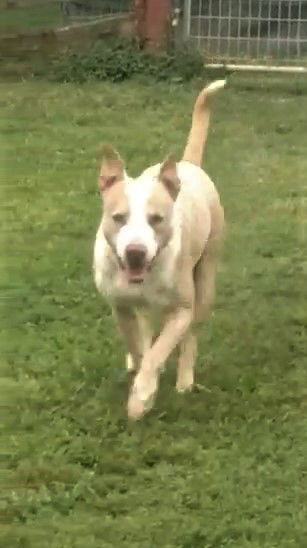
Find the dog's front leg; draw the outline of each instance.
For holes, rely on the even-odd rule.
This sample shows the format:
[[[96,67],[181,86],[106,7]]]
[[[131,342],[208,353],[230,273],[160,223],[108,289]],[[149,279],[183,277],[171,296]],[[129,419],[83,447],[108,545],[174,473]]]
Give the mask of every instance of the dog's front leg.
[[[128,352],[126,359],[126,366],[129,371],[134,371],[138,369],[143,355],[143,343],[137,316],[134,310],[129,307],[117,305],[113,309],[119,330],[126,344]]]
[[[153,403],[158,386],[159,374],[166,360],[187,332],[192,322],[193,316],[193,312],[192,308],[180,308],[173,312],[168,318],[160,334],[152,346],[144,355],[139,372],[135,378],[131,391],[128,403],[128,414],[130,418],[137,419],[150,409]]]

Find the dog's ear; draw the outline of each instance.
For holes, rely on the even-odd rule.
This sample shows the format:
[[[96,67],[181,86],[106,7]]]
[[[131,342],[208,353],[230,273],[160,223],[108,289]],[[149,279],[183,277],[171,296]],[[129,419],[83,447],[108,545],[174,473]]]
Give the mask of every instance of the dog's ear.
[[[119,154],[113,147],[109,145],[105,145],[101,150],[102,162],[100,172],[98,185],[101,192],[103,192],[112,186],[117,182],[123,179],[124,173],[124,164]]]
[[[168,191],[174,201],[176,199],[180,189],[180,181],[177,174],[176,161],[172,156],[168,156],[161,165],[159,175],[159,179],[164,185]]]

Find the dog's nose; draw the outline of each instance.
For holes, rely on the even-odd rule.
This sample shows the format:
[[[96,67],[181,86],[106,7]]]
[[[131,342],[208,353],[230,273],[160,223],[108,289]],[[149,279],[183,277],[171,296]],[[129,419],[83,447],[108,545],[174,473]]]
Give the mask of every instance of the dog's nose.
[[[144,267],[146,258],[146,247],[142,245],[136,244],[131,244],[127,246],[126,251],[126,260],[128,265],[132,270],[135,269],[140,269]]]

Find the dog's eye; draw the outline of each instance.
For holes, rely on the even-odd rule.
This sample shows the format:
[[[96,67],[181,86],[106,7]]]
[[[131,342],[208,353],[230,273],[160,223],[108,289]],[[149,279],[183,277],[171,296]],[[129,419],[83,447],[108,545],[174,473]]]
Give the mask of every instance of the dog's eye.
[[[163,216],[159,214],[152,214],[148,216],[148,221],[150,225],[155,226],[159,224],[163,221]]]
[[[116,224],[120,224],[121,225],[125,224],[127,216],[123,213],[114,213],[112,216],[113,220]]]

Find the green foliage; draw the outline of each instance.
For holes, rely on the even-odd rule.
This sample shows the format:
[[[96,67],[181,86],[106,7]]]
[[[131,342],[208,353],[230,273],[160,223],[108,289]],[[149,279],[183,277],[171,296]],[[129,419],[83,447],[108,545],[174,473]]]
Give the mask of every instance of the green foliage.
[[[175,51],[164,53],[154,53],[141,50],[132,42],[125,41],[113,42],[104,42],[100,41],[85,52],[67,54],[55,60],[52,66],[52,73],[51,78],[56,81],[82,83],[93,80],[117,82],[129,79],[134,76],[142,76],[149,77],[157,81],[188,81],[195,77],[204,75],[204,59],[200,53],[185,47]]]

